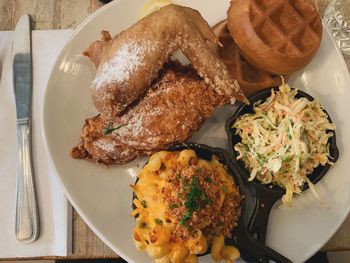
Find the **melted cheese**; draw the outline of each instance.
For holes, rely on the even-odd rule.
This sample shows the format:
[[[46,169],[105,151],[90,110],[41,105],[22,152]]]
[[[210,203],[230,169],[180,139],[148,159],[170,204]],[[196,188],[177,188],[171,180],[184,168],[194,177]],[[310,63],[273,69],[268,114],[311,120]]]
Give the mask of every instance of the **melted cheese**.
[[[196,153],[192,150],[184,150],[180,152],[171,152],[163,151],[153,154],[148,162],[139,174],[137,183],[131,187],[137,196],[133,201],[135,208],[131,215],[136,217],[136,226],[134,229],[133,238],[135,245],[138,250],[144,251],[158,263],[167,262],[169,263],[180,262],[190,263],[198,261],[196,254],[201,254],[206,252],[208,248],[209,242],[213,242],[212,249],[212,256],[217,261],[223,259],[227,262],[232,262],[237,256],[237,249],[230,246],[224,246],[224,238],[222,234],[219,240],[204,236],[199,228],[196,236],[185,241],[175,241],[171,239],[172,233],[174,226],[174,218],[167,218],[166,213],[167,207],[163,199],[163,193],[166,186],[171,183],[168,177],[170,171],[179,165],[188,166],[191,158],[197,158]],[[221,181],[225,183],[220,187],[225,187],[225,190],[220,191],[220,196],[218,201],[222,207],[226,195],[234,191],[233,179],[228,174],[223,165],[219,163],[214,157],[211,161],[199,160],[197,164],[199,168],[203,168],[215,172],[215,175],[220,176]],[[233,256],[232,251],[236,252]]]

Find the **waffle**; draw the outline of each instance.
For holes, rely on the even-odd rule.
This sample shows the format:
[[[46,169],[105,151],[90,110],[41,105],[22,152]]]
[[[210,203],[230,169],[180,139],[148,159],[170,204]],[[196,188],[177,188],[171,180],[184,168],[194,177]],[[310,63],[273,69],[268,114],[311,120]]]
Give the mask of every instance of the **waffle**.
[[[289,74],[305,66],[312,58],[319,47],[322,36],[322,23],[319,15],[312,5],[305,0],[233,0],[228,11],[228,27],[237,44],[248,61],[255,66],[275,74]]]
[[[267,88],[281,85],[282,80],[281,77],[266,72],[258,69],[250,64],[245,60],[236,44],[230,34],[227,28],[227,21],[225,20],[212,27],[213,31],[217,35],[222,46],[217,48],[217,52],[220,58],[224,63],[233,77],[238,81],[246,96],[248,96],[259,90]]]

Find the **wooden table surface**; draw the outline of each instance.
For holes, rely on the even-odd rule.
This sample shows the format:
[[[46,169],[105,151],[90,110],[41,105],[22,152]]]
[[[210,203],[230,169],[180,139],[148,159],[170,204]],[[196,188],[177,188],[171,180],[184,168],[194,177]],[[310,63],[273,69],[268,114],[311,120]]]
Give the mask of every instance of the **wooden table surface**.
[[[14,29],[17,21],[22,14],[27,13],[32,15],[34,23],[34,29],[57,29],[76,28],[80,22],[103,5],[99,0],[0,0],[0,31]],[[72,254],[67,258],[114,258],[119,257],[111,250],[95,235],[83,221],[79,215],[74,210],[73,219],[73,249]],[[328,251],[350,250],[350,215],[341,227],[328,243],[322,249]],[[319,10],[321,15],[330,0],[312,0],[318,3]],[[350,58],[345,58],[349,69],[350,69]]]

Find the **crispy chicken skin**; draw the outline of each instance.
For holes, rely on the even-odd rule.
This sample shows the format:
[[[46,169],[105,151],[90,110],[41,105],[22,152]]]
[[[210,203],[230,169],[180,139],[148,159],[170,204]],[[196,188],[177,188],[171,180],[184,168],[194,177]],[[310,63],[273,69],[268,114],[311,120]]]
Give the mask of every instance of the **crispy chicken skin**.
[[[143,97],[126,109],[125,113],[119,117],[115,117],[112,121],[100,115],[87,119],[81,133],[80,143],[72,149],[71,154],[73,158],[84,158],[109,165],[126,163],[139,155],[152,153],[158,150],[165,149],[174,143],[186,141],[192,133],[198,130],[203,122],[211,116],[216,106],[222,105],[230,102],[233,97],[219,94],[213,87],[208,85],[191,68],[173,64],[165,66],[158,77],[149,88]],[[106,129],[111,132],[106,135]]]
[[[225,66],[209,48],[207,41],[218,44],[217,38],[207,23],[201,16],[199,12],[191,8],[174,5],[169,5],[156,12],[147,16],[113,38],[106,31],[102,31],[102,41],[96,41],[87,48],[84,54],[90,58],[97,68],[97,74],[91,86],[93,100],[98,110],[104,117],[110,119],[121,114],[129,105],[140,97],[155,78],[165,63],[176,50],[180,49],[191,62],[196,71],[217,94],[223,95],[245,101],[247,101],[236,80],[232,79]]]

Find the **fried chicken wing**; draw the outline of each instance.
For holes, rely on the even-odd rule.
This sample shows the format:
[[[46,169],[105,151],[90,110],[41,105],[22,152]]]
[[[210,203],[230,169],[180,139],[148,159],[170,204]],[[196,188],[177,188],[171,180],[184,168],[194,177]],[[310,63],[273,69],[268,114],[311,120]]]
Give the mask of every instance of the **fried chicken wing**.
[[[102,34],[102,41],[97,41],[91,44],[84,53],[96,65],[97,73],[91,87],[93,100],[98,110],[104,117],[111,118],[121,114],[129,105],[140,97],[155,78],[165,63],[176,50],[180,49],[190,61],[197,72],[218,94],[244,101],[247,101],[236,80],[232,79],[226,67],[209,48],[207,41],[218,44],[217,38],[207,23],[201,16],[199,12],[191,8],[174,5],[169,5],[156,12],[147,16],[113,38],[104,30]]]
[[[71,155],[75,158],[82,158],[91,159],[98,162],[106,164],[121,164],[129,161],[142,154],[150,154],[158,150],[165,149],[174,143],[186,141],[192,133],[198,130],[203,122],[211,116],[216,106],[222,105],[230,102],[231,97],[224,95],[218,94],[214,88],[208,85],[192,70],[178,66],[173,70],[169,69],[163,70],[158,78],[154,82],[143,97],[127,109],[126,113],[119,117],[116,117],[112,120],[104,118],[102,114],[86,120],[85,125],[81,133],[81,139],[79,144],[71,151]]]

